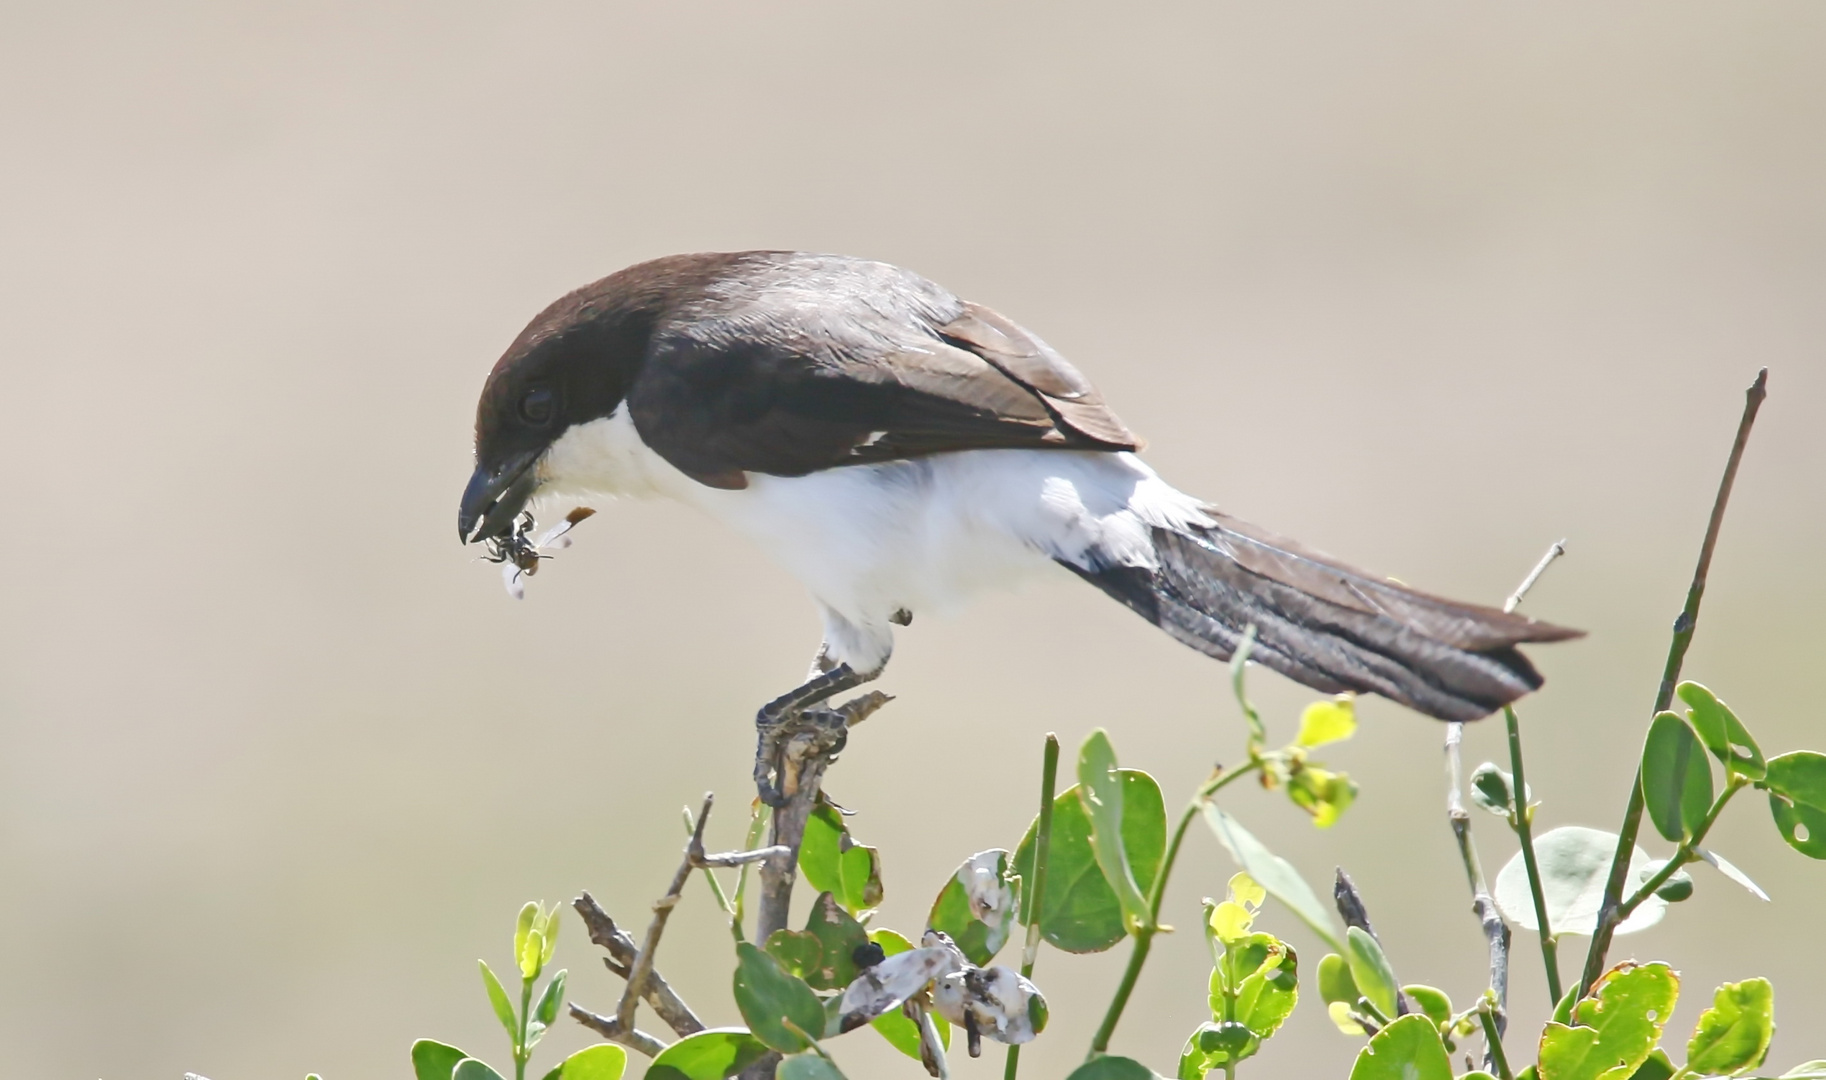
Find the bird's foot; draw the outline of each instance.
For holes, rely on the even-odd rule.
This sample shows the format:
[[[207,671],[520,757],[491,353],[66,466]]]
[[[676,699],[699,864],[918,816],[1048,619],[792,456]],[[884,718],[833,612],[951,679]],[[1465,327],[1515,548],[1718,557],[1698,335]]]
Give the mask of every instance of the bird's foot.
[[[843,664],[765,705],[755,716],[758,736],[754,772],[758,795],[763,803],[776,808],[785,804],[799,790],[802,765],[812,758],[830,759],[844,747],[848,728],[861,721],[892,699],[879,692],[870,692],[834,708],[818,707],[831,697],[869,681]]]

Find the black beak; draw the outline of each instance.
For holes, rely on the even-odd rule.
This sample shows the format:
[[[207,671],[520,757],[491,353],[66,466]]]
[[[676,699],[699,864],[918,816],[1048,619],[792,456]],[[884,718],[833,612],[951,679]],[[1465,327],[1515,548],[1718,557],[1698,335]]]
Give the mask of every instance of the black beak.
[[[509,535],[517,517],[539,485],[534,467],[539,452],[529,452],[510,459],[498,469],[492,470],[479,463],[463,493],[459,513],[459,539],[466,544]]]

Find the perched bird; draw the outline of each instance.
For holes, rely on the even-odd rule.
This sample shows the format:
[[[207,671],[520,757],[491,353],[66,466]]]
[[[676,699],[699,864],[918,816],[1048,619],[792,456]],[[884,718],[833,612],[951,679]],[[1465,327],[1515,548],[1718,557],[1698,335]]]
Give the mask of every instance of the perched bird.
[[[1491,608],[1442,599],[1348,565],[1235,519],[1166,483],[1136,455],[1140,442],[1065,358],[1013,321],[902,268],[855,257],[757,250],[672,256],[638,264],[560,298],[518,335],[488,376],[477,408],[474,473],[462,497],[458,530],[464,542],[509,541],[528,501],[544,496],[658,495],[690,504],[753,538],[809,588],[822,610],[825,636],[811,680],[763,709],[757,777],[769,795],[769,733],[787,716],[875,678],[889,661],[894,625],[1035,568],[1057,563],[1197,651],[1227,660],[1253,625],[1253,659],[1316,691],[1376,693],[1441,720],[1474,721],[1542,685],[1518,644],[1569,639],[1580,633]]]

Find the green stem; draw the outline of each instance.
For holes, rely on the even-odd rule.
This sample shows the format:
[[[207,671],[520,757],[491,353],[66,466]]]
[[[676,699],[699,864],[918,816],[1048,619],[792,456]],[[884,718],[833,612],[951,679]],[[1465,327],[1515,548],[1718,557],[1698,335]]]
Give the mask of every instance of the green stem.
[[[1664,673],[1651,716],[1668,709],[1695,629],[1711,561],[1734,482],[1753,424],[1766,394],[1766,367],[1747,390],[1744,409],[1714,502],[1686,602],[1675,623]],[[1612,937],[1622,918],[1618,912],[1645,805],[1639,764],[1629,799],[1580,982],[1581,998],[1602,974]]]
[[[1737,792],[1750,783],[1747,779],[1733,775],[1724,790],[1716,799],[1691,837],[1680,844],[1675,853],[1660,870],[1618,906],[1618,922],[1625,920],[1650,896],[1686,864],[1694,860],[1695,849],[1700,846],[1724,807]]]
[[[733,918],[736,913],[733,904],[713,872],[709,867],[704,867],[703,873],[718,905],[727,915]],[[683,822],[687,836],[695,835],[696,831],[694,818],[689,807],[683,809]]]
[[[1103,1020],[1094,1037],[1087,1060],[1105,1053],[1150,951],[1153,937],[1160,930],[1159,915],[1166,886],[1188,827],[1207,801],[1228,784],[1261,768],[1265,762],[1262,758],[1254,757],[1249,763],[1232,771],[1220,774],[1204,783],[1187,806],[1170,840],[1158,874],[1148,895],[1148,921],[1132,931],[1135,943],[1121,981]]]
[[[1042,797],[1036,828],[1031,882],[1024,885],[1021,917],[1027,929],[1022,959],[1021,974],[1023,978],[1031,978],[1037,959],[1042,933],[1038,914],[1044,910],[1041,901],[1046,880],[1060,746],[1056,734],[1048,733],[1043,753]],[[1020,1045],[1010,1045],[1007,1050],[1004,1080],[1015,1080],[1019,1068]]]
[[[514,1046],[515,1080],[524,1080],[525,1067],[530,1057],[526,1044],[533,979],[523,979],[523,983],[520,1012],[518,1020],[518,1032]]]
[[[1550,1000],[1556,1005],[1562,995],[1561,977],[1557,960],[1557,941],[1550,924],[1545,901],[1543,886],[1533,842],[1518,718],[1513,708],[1505,704],[1504,709],[1514,786],[1515,812],[1513,824],[1520,843],[1531,891]]]
[[[1492,1012],[1487,1008],[1480,1008],[1479,1014],[1492,1060],[1496,1067],[1501,1080],[1514,1080],[1513,1074],[1507,1060]]]

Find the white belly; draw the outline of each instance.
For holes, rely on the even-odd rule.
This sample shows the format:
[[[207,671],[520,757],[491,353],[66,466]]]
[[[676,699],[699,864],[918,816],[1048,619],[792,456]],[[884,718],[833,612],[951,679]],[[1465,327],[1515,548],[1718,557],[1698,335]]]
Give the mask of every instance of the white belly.
[[[1076,565],[1155,565],[1149,526],[1207,522],[1197,501],[1170,487],[1131,453],[991,449],[948,453],[907,461],[841,467],[794,478],[751,473],[747,488],[727,491],[696,483],[644,446],[623,409],[609,418],[574,428],[556,442],[541,462],[542,494],[589,498],[598,494],[667,497],[696,506],[755,540],[809,589],[824,608],[830,656],[863,672],[879,669],[892,649],[892,619],[896,612],[945,611],[984,589],[1006,586],[1061,559]]]

